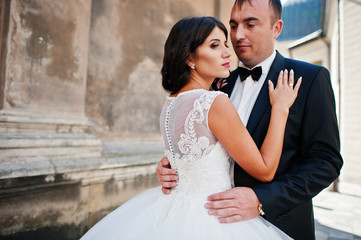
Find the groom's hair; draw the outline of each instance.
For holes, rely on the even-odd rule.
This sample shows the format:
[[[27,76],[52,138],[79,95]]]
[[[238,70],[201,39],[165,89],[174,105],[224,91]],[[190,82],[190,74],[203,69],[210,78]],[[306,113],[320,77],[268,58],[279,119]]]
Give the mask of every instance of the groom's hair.
[[[269,4],[270,6],[273,10],[274,14],[274,18],[272,23],[273,23],[277,20],[281,19],[282,15],[282,5],[280,0],[269,0]],[[235,0],[234,7],[236,4],[238,8],[242,8],[241,7],[245,2],[249,2],[250,5],[252,5],[252,0]]]
[[[195,53],[198,47],[202,45],[214,28],[217,27],[224,32],[226,38],[227,40],[228,33],[224,24],[214,17],[192,17],[190,18],[185,18],[176,23],[171,30],[165,44],[164,51],[163,65],[161,71],[163,88],[173,94],[177,93],[183,87],[184,87],[189,80],[190,76],[190,67],[187,63],[191,54]]]

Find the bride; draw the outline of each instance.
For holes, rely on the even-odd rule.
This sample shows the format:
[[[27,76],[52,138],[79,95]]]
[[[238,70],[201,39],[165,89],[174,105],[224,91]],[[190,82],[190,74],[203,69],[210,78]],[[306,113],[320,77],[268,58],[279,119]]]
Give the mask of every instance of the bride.
[[[86,233],[81,239],[138,239],[202,239],[206,240],[215,239],[290,239],[287,235],[260,216],[247,221],[225,224],[221,224],[215,216],[209,216],[204,206],[209,195],[231,188],[229,154],[251,175],[261,181],[271,181],[275,174],[279,161],[283,143],[284,132],[289,110],[296,97],[301,81],[293,88],[294,79],[293,72],[280,72],[276,88],[269,81],[268,88],[272,107],[270,125],[260,152],[240,119],[228,96],[218,91],[208,91],[215,78],[228,78],[230,65],[229,60],[231,53],[227,45],[227,30],[220,21],[212,17],[196,17],[183,19],[174,25],[165,44],[162,72],[163,86],[170,93],[165,102],[160,118],[160,126],[165,148],[165,153],[179,177],[177,185],[169,195],[162,194],[161,187],[150,189],[136,196],[105,217]]]

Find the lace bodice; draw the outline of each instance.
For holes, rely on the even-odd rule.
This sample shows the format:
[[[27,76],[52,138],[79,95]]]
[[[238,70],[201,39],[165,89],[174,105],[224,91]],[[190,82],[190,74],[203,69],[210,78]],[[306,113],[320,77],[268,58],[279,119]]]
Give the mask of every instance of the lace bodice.
[[[205,198],[209,195],[216,192],[223,191],[230,188],[231,184],[229,174],[229,168],[230,164],[228,155],[216,138],[209,129],[208,122],[208,113],[215,98],[219,95],[224,93],[217,91],[209,91],[198,89],[181,93],[176,97],[168,97],[162,111],[160,124],[165,147],[165,153],[169,160],[173,169],[177,172],[179,179],[177,188],[173,190],[180,194],[185,194],[188,196],[201,196]]]
[[[229,156],[217,140],[208,127],[208,114],[215,98],[223,93],[217,92],[210,92],[203,90],[193,90],[180,94],[175,98],[167,98],[161,116],[161,126],[166,152],[173,168],[177,171],[179,176],[178,187],[172,190],[171,194],[163,194],[160,186],[149,189],[137,195],[109,214],[85,234],[81,240],[116,239],[125,239],[129,240],[138,239],[160,240],[171,239],[179,240],[190,239],[203,239],[211,240],[226,239],[230,240],[241,239],[290,239],[260,216],[249,221],[243,221],[230,224],[220,224],[217,216],[210,216],[205,206],[208,195],[231,188],[229,172]]]

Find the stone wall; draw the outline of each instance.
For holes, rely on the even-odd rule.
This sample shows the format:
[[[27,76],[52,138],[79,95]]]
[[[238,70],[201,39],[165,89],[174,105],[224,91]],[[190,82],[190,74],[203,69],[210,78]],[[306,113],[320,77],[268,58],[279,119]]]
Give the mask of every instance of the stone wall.
[[[159,130],[159,116],[166,93],[162,90],[160,73],[164,43],[172,25],[182,17],[208,15],[217,16],[227,24],[233,0],[222,1],[218,0],[131,0],[92,0],[0,0],[0,62],[1,66],[0,85],[0,239],[78,239],[87,229],[112,210],[137,193],[158,184],[155,175],[155,166],[164,154]]]
[[[160,72],[162,61],[164,44],[170,30],[174,23],[184,17],[194,16],[213,15],[221,16],[228,27],[229,15],[233,0],[222,1],[222,6],[218,5],[220,1],[212,1],[202,0],[194,1],[154,0],[146,1],[140,0],[124,1],[102,0],[104,1],[92,0],[92,8],[90,34],[89,57],[87,81],[86,112],[91,122],[95,133],[102,138],[112,139],[121,137],[132,138],[152,138],[159,136],[159,116],[166,93],[162,89]]]

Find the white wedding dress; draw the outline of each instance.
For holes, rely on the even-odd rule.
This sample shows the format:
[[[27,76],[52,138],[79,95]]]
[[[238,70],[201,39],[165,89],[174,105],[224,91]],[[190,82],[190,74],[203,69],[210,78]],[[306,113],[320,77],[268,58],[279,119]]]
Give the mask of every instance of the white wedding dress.
[[[242,239],[249,240],[257,239],[261,240],[270,239],[290,239],[286,234],[261,217],[257,217],[248,221],[226,224],[220,224],[215,216],[210,216],[204,206],[209,195],[226,190],[231,188],[231,184],[229,172],[230,163],[228,154],[209,129],[208,124],[208,112],[215,98],[222,93],[217,91],[207,91],[198,89],[181,93],[176,97],[168,97],[162,110],[160,124],[167,156],[171,163],[172,168],[176,170],[179,177],[178,186],[168,195],[163,194],[160,187],[153,188],[139,194],[128,201],[105,217],[86,233],[80,240],[129,240],[153,239],[158,240],[190,240],[194,239],[201,240],[238,240]]]

